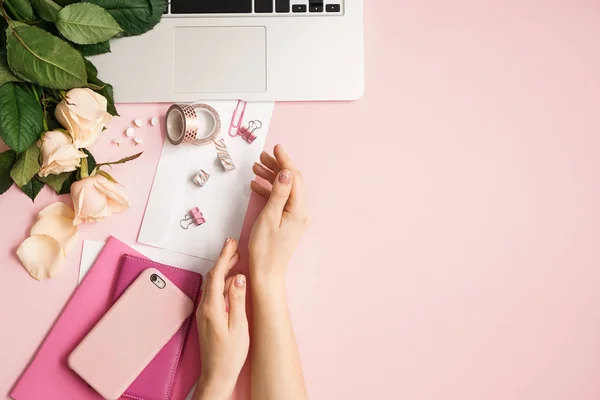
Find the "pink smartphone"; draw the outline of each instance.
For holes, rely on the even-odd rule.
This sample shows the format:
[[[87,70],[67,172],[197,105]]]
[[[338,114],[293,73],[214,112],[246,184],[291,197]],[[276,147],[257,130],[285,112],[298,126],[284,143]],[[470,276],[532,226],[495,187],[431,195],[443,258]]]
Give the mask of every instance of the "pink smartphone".
[[[142,272],[69,356],[68,363],[70,367],[105,399],[116,400],[120,398],[130,385],[152,360],[166,343],[171,339],[193,312],[194,306],[191,299],[156,269],[151,268]]]

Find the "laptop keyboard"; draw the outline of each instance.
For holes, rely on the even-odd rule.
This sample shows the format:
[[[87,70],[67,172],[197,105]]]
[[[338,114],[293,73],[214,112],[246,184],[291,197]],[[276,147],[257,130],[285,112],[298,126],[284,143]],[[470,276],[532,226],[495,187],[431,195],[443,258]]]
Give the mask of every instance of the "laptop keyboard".
[[[252,16],[281,15],[285,14],[292,15],[338,15],[342,14],[342,8],[343,0],[171,0],[166,13],[173,16],[194,14],[199,15],[205,14],[212,16],[215,14],[225,14],[229,16],[232,14],[242,14],[245,16]]]

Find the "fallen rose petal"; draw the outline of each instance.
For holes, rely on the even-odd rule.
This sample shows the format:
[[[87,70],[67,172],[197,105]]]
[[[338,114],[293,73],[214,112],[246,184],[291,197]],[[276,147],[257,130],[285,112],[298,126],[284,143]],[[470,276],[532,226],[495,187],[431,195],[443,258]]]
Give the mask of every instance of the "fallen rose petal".
[[[78,238],[78,231],[77,227],[73,226],[73,220],[61,216],[51,215],[37,221],[31,230],[31,235],[46,235],[52,237],[59,243],[65,254],[67,254],[74,246]]]
[[[66,204],[62,202],[57,202],[48,206],[41,211],[40,212],[37,217],[37,220],[53,215],[56,216],[60,216],[68,219],[73,220],[75,216],[74,210]]]
[[[34,279],[39,280],[47,278],[51,278],[59,272],[65,260],[60,244],[56,240],[49,236],[43,235],[35,235],[28,238],[21,244],[17,250],[17,255],[23,266]]]

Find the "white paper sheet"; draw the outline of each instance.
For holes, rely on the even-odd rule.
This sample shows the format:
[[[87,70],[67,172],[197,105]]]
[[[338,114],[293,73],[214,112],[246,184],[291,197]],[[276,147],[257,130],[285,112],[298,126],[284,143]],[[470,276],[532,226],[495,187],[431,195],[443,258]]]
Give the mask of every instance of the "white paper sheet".
[[[156,262],[199,273],[205,276],[212,267],[214,263],[211,261],[191,256],[170,251],[146,246],[131,245],[129,246]],[[80,283],[91,268],[105,244],[104,242],[86,240],[83,244],[78,283]],[[196,387],[194,387],[189,394],[186,400],[191,400]]]
[[[241,232],[251,193],[249,185],[254,176],[252,169],[253,163],[258,160],[264,146],[272,115],[274,103],[268,102],[247,103],[244,119],[242,125],[254,120],[260,120],[263,127],[254,133],[258,137],[251,145],[240,137],[230,137],[228,132],[232,117],[237,105],[237,101],[209,101],[208,104],[215,108],[221,117],[222,129],[219,137],[224,139],[236,167],[233,171],[225,172],[220,163],[214,145],[198,146],[182,144],[176,147],[166,140],[161,156],[138,240],[141,243],[211,260],[217,260],[224,241],[227,237],[238,238]],[[199,227],[193,225],[187,230],[181,229],[180,222],[193,207],[199,207],[207,222]],[[207,184],[201,188],[192,183],[192,178],[201,168],[211,175]]]

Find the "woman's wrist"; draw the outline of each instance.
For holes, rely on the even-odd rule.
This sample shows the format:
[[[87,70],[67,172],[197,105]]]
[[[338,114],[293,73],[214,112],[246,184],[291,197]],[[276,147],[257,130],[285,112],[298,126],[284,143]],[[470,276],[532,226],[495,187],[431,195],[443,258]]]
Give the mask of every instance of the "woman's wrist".
[[[254,286],[257,287],[261,287],[265,289],[284,289],[286,285],[285,267],[275,266],[271,266],[250,262],[250,277]]]
[[[249,286],[251,294],[255,307],[263,307],[265,304],[270,306],[287,304],[287,294],[285,278],[284,276],[258,274],[252,277],[251,285]]]
[[[233,392],[235,385],[235,383],[232,385],[223,381],[220,382],[214,379],[206,378],[202,375],[199,381],[193,400],[229,400]]]

